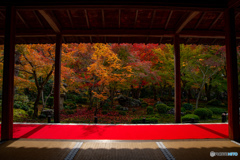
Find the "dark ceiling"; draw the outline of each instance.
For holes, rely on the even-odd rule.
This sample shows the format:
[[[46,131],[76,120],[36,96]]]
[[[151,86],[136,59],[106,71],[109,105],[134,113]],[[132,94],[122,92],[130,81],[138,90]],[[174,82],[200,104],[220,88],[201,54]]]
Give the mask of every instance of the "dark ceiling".
[[[20,44],[31,43],[55,43],[55,38],[56,34],[63,34],[63,43],[95,43],[99,42],[106,43],[173,43],[173,36],[177,33],[180,37],[180,42],[186,44],[224,44],[225,33],[224,30],[224,11],[230,6],[236,9],[235,17],[236,21],[237,43],[240,43],[240,11],[238,8],[240,0],[234,0],[230,1],[224,0],[205,0],[199,1],[185,0],[180,2],[176,0],[161,1],[141,1],[137,2],[131,1],[72,1],[74,0],[66,1],[62,0],[57,2],[50,1],[33,2],[35,1],[23,1],[15,3],[12,1],[2,0],[0,3],[0,44],[4,43],[4,36],[6,9],[7,4],[16,6],[16,43]]]

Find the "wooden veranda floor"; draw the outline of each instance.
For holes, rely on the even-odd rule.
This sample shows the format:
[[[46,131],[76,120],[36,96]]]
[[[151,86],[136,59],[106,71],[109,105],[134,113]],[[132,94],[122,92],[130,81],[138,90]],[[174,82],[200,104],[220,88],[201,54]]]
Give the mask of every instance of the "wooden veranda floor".
[[[76,140],[47,140],[25,139],[20,139],[3,142],[5,143],[0,144],[0,160],[59,160],[64,159],[71,160],[75,160],[79,159],[84,160],[150,160],[172,159],[183,160],[192,160],[213,159],[210,155],[210,151],[219,152],[235,152],[240,153],[240,145],[233,142],[227,139],[219,139],[197,140],[173,140],[151,141],[116,141],[102,140],[96,141]],[[239,155],[237,156],[215,156],[214,159],[228,160],[235,159],[239,159]]]

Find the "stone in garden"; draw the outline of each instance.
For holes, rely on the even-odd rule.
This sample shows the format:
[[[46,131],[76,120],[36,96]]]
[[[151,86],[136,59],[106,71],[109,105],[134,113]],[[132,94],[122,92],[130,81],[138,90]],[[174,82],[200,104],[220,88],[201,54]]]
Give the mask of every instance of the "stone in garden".
[[[128,107],[136,107],[141,106],[141,104],[140,100],[135,99],[131,98],[121,95],[120,94],[117,98],[118,101],[121,106]]]
[[[64,106],[63,103],[64,105],[65,93],[62,93],[61,95],[60,93],[60,110],[64,109]]]
[[[172,108],[166,112],[168,113],[166,114],[173,114],[174,116],[175,110],[174,112],[174,108]]]
[[[47,110],[43,110],[42,113],[42,114],[47,115],[45,116],[51,115],[52,118],[54,114],[54,110],[52,109],[45,109]]]

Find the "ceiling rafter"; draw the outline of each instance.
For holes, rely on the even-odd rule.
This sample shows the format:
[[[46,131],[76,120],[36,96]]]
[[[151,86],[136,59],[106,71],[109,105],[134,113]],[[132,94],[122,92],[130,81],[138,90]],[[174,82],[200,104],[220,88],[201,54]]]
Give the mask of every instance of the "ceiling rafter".
[[[118,24],[118,28],[122,27],[121,26],[121,9],[119,9],[119,15],[118,19],[119,17],[118,21],[119,19]]]
[[[71,24],[71,27],[74,28],[74,24],[73,23],[71,14],[69,10],[67,10],[67,14]]]
[[[43,29],[44,27],[44,26],[40,19],[39,18],[39,17],[34,9],[33,12],[37,20]]]
[[[134,25],[134,29],[136,27],[138,15],[138,10],[137,8],[136,13]]]
[[[218,16],[213,22],[210,26],[209,29],[210,31],[212,29],[219,19],[223,14],[223,12],[221,12]]]
[[[62,32],[61,31],[59,24],[55,21],[57,20],[53,19],[54,18],[45,11],[43,10],[38,10],[38,11],[45,19],[54,31],[54,32],[58,33]]]
[[[163,43],[162,42],[163,37],[160,37],[159,44]]]
[[[5,16],[0,10],[0,14],[4,19],[5,17]]]
[[[105,23],[104,10],[103,9],[101,10],[102,14],[102,25],[104,29],[105,27]]]
[[[85,19],[86,17],[87,28],[90,28],[89,21],[88,14],[86,9],[84,9]]]
[[[24,24],[26,28],[31,28],[29,26],[24,19],[17,10],[16,13],[17,15]]]
[[[152,15],[152,17],[150,25],[150,30],[152,28],[154,21],[156,13],[156,10],[153,10]]]
[[[195,11],[190,13],[189,14],[185,20],[180,24],[181,25],[177,27],[179,28],[176,29],[176,34],[180,33],[185,26],[197,15],[201,12]]]
[[[207,12],[203,12],[203,13],[197,23],[195,27],[194,26],[194,30],[195,28],[196,30],[202,21],[206,13]]]
[[[169,14],[164,28],[167,29],[168,25],[172,15],[173,11],[171,10]]]
[[[240,0],[230,0],[228,3],[228,8],[238,8],[240,5]]]
[[[215,43],[217,39],[214,39],[211,43],[212,45],[215,44]]]
[[[93,43],[92,38],[92,36],[89,36],[90,42],[91,43]]]

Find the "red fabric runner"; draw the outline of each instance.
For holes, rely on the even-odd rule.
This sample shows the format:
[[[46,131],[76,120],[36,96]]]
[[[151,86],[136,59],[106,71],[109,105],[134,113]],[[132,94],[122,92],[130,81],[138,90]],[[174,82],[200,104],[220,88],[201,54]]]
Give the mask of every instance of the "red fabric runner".
[[[66,125],[68,124],[62,125],[32,124],[14,124],[13,133],[13,138],[18,138],[41,139],[62,139],[85,140],[155,140],[186,139],[196,139],[219,138],[228,138],[228,124],[184,124],[154,125]]]

